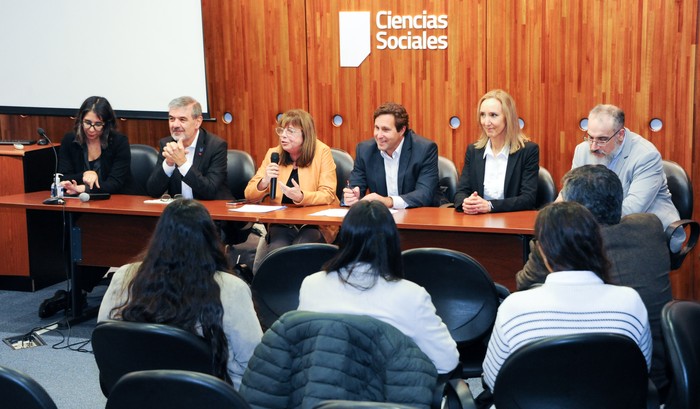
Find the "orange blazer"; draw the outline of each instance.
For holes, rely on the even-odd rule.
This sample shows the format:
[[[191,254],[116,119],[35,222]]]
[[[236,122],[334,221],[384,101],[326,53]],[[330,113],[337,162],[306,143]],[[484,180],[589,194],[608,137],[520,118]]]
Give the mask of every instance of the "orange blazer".
[[[322,142],[317,140],[313,161],[308,167],[298,167],[299,185],[304,195],[303,200],[295,204],[302,206],[325,205],[334,205],[339,206],[339,200],[336,195],[336,187],[337,183],[336,168],[330,148]],[[262,163],[254,176],[249,182],[245,190],[245,198],[252,202],[260,201],[269,194],[269,187],[264,190],[258,190],[257,186],[260,180],[264,178],[267,166],[271,161],[270,157],[273,152],[281,153],[281,147],[277,146],[268,150]],[[328,243],[332,243],[338,231],[338,226],[320,226],[319,229]],[[278,182],[287,183],[293,169],[292,165],[280,166]],[[270,202],[273,204],[281,204],[282,195],[279,188],[275,199]]]

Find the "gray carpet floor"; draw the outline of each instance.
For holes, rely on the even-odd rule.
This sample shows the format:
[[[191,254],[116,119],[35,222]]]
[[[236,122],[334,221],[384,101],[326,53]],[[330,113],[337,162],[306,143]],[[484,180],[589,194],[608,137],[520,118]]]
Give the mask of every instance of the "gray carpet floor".
[[[18,350],[14,350],[4,343],[0,343],[0,365],[11,368],[29,375],[45,388],[59,409],[89,409],[104,408],[106,400],[99,387],[98,372],[89,341],[95,322],[95,318],[68,328],[47,332],[40,335],[47,345]],[[0,290],[0,339],[26,334],[35,328],[43,327],[59,321],[64,317],[64,313],[60,312],[50,318],[42,319],[38,317],[38,307],[44,299],[50,297],[59,289],[67,289],[64,282],[33,293]],[[106,287],[97,287],[88,298],[88,306],[97,306]]]

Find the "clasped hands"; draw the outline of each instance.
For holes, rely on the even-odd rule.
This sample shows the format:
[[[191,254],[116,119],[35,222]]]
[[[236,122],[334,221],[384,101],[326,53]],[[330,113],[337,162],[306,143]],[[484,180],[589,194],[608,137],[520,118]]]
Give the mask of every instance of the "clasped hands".
[[[100,187],[98,176],[96,172],[91,170],[84,171],[82,180],[83,184],[77,184],[75,180],[67,181],[63,181],[59,183],[64,189],[67,194],[72,195],[81,193],[85,192],[87,185],[91,190],[96,187],[99,189]]]
[[[462,205],[463,212],[466,214],[474,214],[487,213],[491,212],[491,204],[486,200],[479,196],[476,191],[469,196],[464,199]]]
[[[179,141],[168,142],[163,148],[162,154],[168,166],[183,166],[186,162],[186,149],[183,144],[181,140],[177,140]]]
[[[295,203],[299,203],[303,200],[304,196],[299,185],[296,180],[292,179],[292,187],[288,187],[284,182],[278,180],[277,183],[278,189],[281,190],[282,194],[288,197]],[[265,175],[258,184],[258,190],[263,190],[267,189],[270,183],[273,178],[277,179],[279,175],[279,165],[272,162],[267,165]]]

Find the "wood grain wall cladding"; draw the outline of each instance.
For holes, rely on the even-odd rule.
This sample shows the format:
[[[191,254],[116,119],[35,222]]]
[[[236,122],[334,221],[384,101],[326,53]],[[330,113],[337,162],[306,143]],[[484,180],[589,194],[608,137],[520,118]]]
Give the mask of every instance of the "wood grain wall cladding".
[[[260,0],[252,1],[202,0],[209,99],[213,120],[203,126],[226,139],[231,148],[247,150],[259,164],[266,150],[279,142],[273,130],[276,115],[292,108],[303,108],[313,114],[321,141],[354,154],[355,144],[372,136],[374,108],[391,99],[406,106],[414,131],[438,142],[440,154],[452,159],[461,171],[467,145],[477,139],[480,131],[475,112],[478,99],[489,89],[502,88],[514,95],[525,133],[541,146],[541,165],[549,169],[557,184],[570,165],[575,145],[581,141],[580,121],[596,103],[613,103],[625,109],[628,128],[651,140],[666,158],[680,163],[695,181],[700,180],[700,149],[695,142],[700,123],[693,113],[700,99],[697,83],[699,70],[697,42],[698,0],[552,0]],[[370,54],[358,67],[340,67],[339,12],[369,12]],[[57,141],[71,127],[72,119],[44,116],[26,117],[0,115],[0,134],[5,140],[33,136],[40,125]],[[168,133],[166,120],[127,120],[119,123],[132,142],[156,145],[157,140]],[[681,271],[673,273],[674,296],[700,298],[700,281],[693,272],[700,269],[697,250]],[[649,120],[659,118],[664,126],[657,132],[650,131]],[[330,120],[335,114],[343,117],[343,125],[335,127]],[[220,120],[227,111],[234,115],[230,125]],[[448,123],[454,115],[462,121],[454,130]],[[436,49],[391,49],[398,44],[413,48],[432,48]],[[177,95],[163,95],[163,105]]]

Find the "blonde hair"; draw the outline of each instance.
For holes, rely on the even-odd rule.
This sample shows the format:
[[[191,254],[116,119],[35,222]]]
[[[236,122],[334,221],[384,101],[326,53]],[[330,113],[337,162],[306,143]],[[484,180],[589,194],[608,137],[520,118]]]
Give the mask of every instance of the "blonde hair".
[[[302,131],[303,142],[301,148],[301,153],[299,157],[296,161],[297,167],[305,167],[310,165],[314,157],[317,136],[313,119],[309,113],[300,109],[294,109],[288,111],[281,116],[278,121],[278,126],[285,128],[289,125],[299,127]],[[280,160],[279,164],[284,166],[293,164],[290,154],[282,149],[281,144],[278,148],[280,156]]]
[[[515,102],[510,94],[503,90],[499,89],[495,89],[488,92],[482,96],[478,103],[476,112],[477,116],[477,123],[480,123],[480,118],[481,106],[484,101],[488,99],[495,99],[500,102],[505,120],[505,143],[509,145],[510,149],[509,153],[512,154],[523,148],[529,139],[524,135],[520,129]],[[481,149],[485,147],[489,139],[481,125],[480,124],[481,134],[475,145],[476,149]]]

